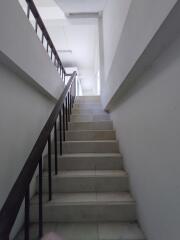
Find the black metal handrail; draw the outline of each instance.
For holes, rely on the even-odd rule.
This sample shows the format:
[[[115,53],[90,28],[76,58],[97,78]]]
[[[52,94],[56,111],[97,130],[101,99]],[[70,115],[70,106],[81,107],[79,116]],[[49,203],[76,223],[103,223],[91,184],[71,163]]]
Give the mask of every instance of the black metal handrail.
[[[47,42],[46,51],[49,52],[49,47],[50,49],[50,57],[58,71],[64,82],[65,82],[65,80],[66,72],[60,59],[57,51],[46,28],[40,15],[33,1],[34,0],[25,0],[27,3],[27,14],[28,20],[30,17],[30,13],[31,11],[35,19],[35,28],[36,34],[38,31],[38,27],[40,28],[42,32],[42,36],[41,41],[43,45],[44,41],[44,37],[45,38]],[[53,59],[53,54],[54,56],[54,62]]]
[[[31,181],[33,177],[38,166],[39,166],[39,192],[38,190],[39,198],[39,238],[41,238],[43,233],[43,220],[42,197],[42,155],[47,143],[48,147],[48,157],[49,195],[49,201],[52,197],[52,170],[51,166],[52,162],[51,155],[51,136],[51,132],[54,131],[54,143],[55,165],[55,174],[58,174],[58,151],[57,144],[59,144],[59,154],[62,155],[62,141],[65,141],[65,132],[68,128],[68,121],[70,121],[70,116],[75,97],[76,89],[76,71],[71,76],[71,77],[68,83],[64,89],[51,114],[40,134],[29,156],[26,161],[24,166],[20,173],[5,202],[0,212],[0,240],[9,240],[9,236],[12,228],[16,219],[20,208],[24,199],[25,199],[25,235],[24,239],[29,240],[29,218],[30,196],[29,190]],[[57,133],[59,133],[59,143],[57,141]],[[59,125],[59,131],[57,131],[57,122]]]

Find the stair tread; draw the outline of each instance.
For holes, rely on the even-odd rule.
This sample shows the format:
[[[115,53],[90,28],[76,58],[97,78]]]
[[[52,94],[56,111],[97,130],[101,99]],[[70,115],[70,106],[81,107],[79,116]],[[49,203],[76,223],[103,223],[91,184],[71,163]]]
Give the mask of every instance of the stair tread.
[[[52,199],[51,201],[47,201],[48,199],[48,194],[43,194],[43,199],[45,206],[62,205],[108,205],[131,204],[135,205],[135,202],[130,193],[126,192],[118,192],[120,193],[114,192],[116,193],[57,193],[53,194]],[[38,204],[38,195],[37,195],[32,198],[31,203],[32,204]]]
[[[86,113],[72,113],[71,116],[87,116],[98,115],[102,115],[109,116],[109,114],[105,112],[101,113],[90,114]]]
[[[145,240],[145,238],[137,223],[129,223],[113,222],[115,223],[110,222],[102,223],[104,222],[100,222],[98,223],[44,223],[44,233],[53,232],[64,239],[73,240]],[[31,224],[30,227],[30,234],[31,238],[29,239],[33,240],[38,239],[34,236],[38,236],[38,224]],[[23,232],[21,232],[21,233],[16,240],[24,240]]]
[[[95,130],[97,129],[93,130],[94,129],[90,130],[92,129],[82,130],[72,130],[74,129],[70,130],[72,129],[68,130],[67,132],[71,132],[69,133],[74,132],[115,132],[115,130],[113,129],[109,130],[111,129],[107,129],[106,131],[106,129],[102,130],[101,129],[97,130],[99,129]],[[74,123],[78,123],[80,122],[76,122]]]
[[[96,124],[105,123],[103,122],[108,123],[106,122],[111,123],[112,123],[112,120],[102,120],[100,121],[89,121],[83,122],[85,121],[80,122],[82,121],[76,122],[70,122],[70,124],[82,124],[80,123],[84,124],[85,122],[87,124],[98,123]]]
[[[115,140],[85,140],[87,141],[83,140],[78,140],[74,141],[72,140],[68,140],[64,142],[63,143],[63,144],[70,143],[77,143],[75,144],[80,143],[116,143],[119,141]]]
[[[58,175],[54,175],[53,177],[55,178],[74,177],[126,177],[128,176],[126,172],[122,170],[69,170],[67,171],[59,171]],[[48,172],[44,172],[44,177],[46,177],[48,176]]]
[[[119,153],[73,153],[71,154],[66,154],[60,155],[63,157],[121,157],[123,156]]]

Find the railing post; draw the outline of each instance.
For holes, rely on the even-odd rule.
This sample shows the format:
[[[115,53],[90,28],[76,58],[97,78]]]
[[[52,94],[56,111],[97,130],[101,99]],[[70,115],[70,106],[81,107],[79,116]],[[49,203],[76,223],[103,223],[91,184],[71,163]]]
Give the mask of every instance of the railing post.
[[[74,100],[76,96],[76,78],[75,76],[74,83]]]
[[[44,35],[42,31],[42,36],[41,41],[43,46],[44,40]]]
[[[64,83],[66,83],[66,74],[64,69]]]
[[[71,112],[69,111],[71,111],[70,108],[70,92],[68,92],[68,108],[69,120],[70,122],[70,116]]]
[[[65,142],[65,111],[64,102],[63,105],[63,139]]]
[[[66,130],[68,130],[68,108],[67,95],[66,98]]]
[[[51,61],[52,59],[53,53],[51,48],[51,50]]]
[[[25,236],[25,240],[29,240],[29,216],[30,200],[30,195],[29,186],[28,189],[25,195],[25,226],[24,230],[25,230],[24,234]]]
[[[42,156],[39,160],[39,229],[38,234],[40,239],[41,238],[43,234],[43,207],[42,192]]]
[[[54,130],[54,143],[55,157],[55,173],[57,176],[58,172],[58,165],[57,150],[57,124],[55,121]]]
[[[30,16],[30,9],[29,2],[27,2],[27,16],[28,20]]]
[[[61,111],[60,109],[59,118],[59,130],[60,144],[60,155],[62,155],[62,120]]]
[[[49,182],[48,180],[49,192],[49,201],[53,200],[52,199],[52,177],[51,162],[51,134],[48,138],[48,178]]]
[[[35,29],[36,34],[38,29],[38,24],[36,19],[35,28]]]

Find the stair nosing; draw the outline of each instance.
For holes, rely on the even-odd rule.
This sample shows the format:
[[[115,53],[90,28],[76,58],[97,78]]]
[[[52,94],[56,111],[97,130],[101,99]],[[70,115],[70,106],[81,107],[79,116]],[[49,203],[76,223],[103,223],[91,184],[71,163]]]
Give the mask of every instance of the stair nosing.
[[[56,175],[54,175],[51,177],[55,179],[62,178],[91,178],[89,177],[96,178],[100,178],[102,177],[111,178],[115,177],[113,178],[128,178],[128,173],[126,171],[122,170],[109,170],[109,172],[108,174],[108,170],[67,170],[65,171],[60,172]],[[44,171],[43,174],[43,178],[48,178],[48,171]],[[79,173],[81,172],[82,174]]]

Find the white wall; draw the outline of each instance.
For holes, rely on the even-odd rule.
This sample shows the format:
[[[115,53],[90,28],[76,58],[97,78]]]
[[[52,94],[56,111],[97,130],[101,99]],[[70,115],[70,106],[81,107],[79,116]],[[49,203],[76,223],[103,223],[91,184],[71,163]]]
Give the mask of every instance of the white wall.
[[[105,6],[103,13],[103,23],[102,29],[103,27],[103,32],[104,58],[104,62],[105,80],[107,79],[109,71],[111,67],[112,63],[120,38],[123,28],[128,12],[131,2],[131,0],[108,0]]]
[[[180,96],[179,92],[180,88],[180,82],[179,78],[180,74],[180,36],[170,47],[152,66],[141,78],[122,100],[120,104],[112,111],[111,115],[120,143],[120,148],[124,157],[125,166],[130,176],[131,188],[137,202],[139,218],[148,240],[170,240],[179,240],[180,214],[180,163],[179,159],[180,137]]]
[[[53,98],[58,98],[63,88],[63,83],[61,79],[49,57],[34,31],[33,27],[27,18],[17,0],[16,1],[8,0],[0,0],[0,30],[1,34],[0,47],[0,61],[11,62],[11,68],[21,73],[24,79],[35,85],[44,92],[49,95]]]
[[[106,17],[108,20],[117,25],[115,15],[121,12],[121,6],[117,6],[117,10],[114,9],[113,8],[111,14],[106,16],[107,13],[105,8],[104,15],[104,59],[111,59],[110,64],[106,60],[105,66],[108,70],[107,64],[109,65],[111,64],[109,71],[105,70],[106,74],[105,78],[108,83],[108,87],[103,89],[103,103],[105,107],[109,102],[118,88],[122,83],[125,79],[153,37],[177,1],[178,0],[158,0],[154,1],[142,0],[137,0],[133,2],[132,0],[128,11],[128,5],[123,5],[127,7],[124,8],[125,12],[129,11],[123,26],[119,23],[121,27],[122,31],[116,31],[113,33],[110,32],[107,21],[105,22]],[[113,56],[106,52],[112,50],[115,49],[115,55]],[[105,47],[106,42],[110,44]],[[118,42],[118,38],[120,39]]]
[[[53,108],[54,104],[50,99],[35,88],[19,77],[4,66],[0,63],[0,133],[0,151],[1,155],[0,166],[0,208],[1,208],[8,194],[23,166],[34,144],[50,113]],[[22,215],[16,228],[17,230],[22,220]]]
[[[16,1],[6,0],[0,1],[0,30],[1,34],[0,47],[0,130],[0,150],[1,154],[0,169],[0,209],[23,166],[38,136],[55,104],[55,101],[60,95],[63,90],[64,84],[34,30],[31,24],[28,20],[17,0]],[[12,237],[15,234],[24,221],[23,216],[23,207],[19,215],[13,230]]]

